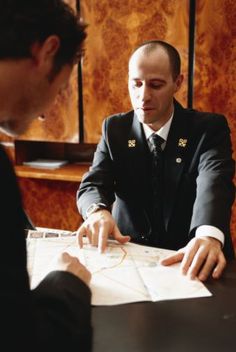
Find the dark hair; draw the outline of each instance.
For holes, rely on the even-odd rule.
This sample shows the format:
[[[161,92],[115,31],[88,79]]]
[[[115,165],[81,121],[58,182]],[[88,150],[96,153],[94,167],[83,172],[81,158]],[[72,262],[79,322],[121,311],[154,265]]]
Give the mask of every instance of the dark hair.
[[[158,47],[162,47],[166,52],[168,54],[172,71],[172,76],[174,80],[177,78],[180,73],[181,67],[181,59],[179,53],[176,48],[169,44],[169,43],[159,40],[150,40],[152,41],[147,41],[136,47],[132,54],[132,55],[140,48],[144,47],[144,52],[148,53],[154,50]]]
[[[60,47],[55,57],[54,66],[54,71],[60,71],[61,67],[66,64],[71,64],[81,56],[82,44],[86,36],[85,28],[87,26],[81,22],[72,8],[61,0],[0,0],[0,59],[17,59],[31,57],[31,48],[33,43],[37,42],[42,43],[51,35],[57,35],[60,39]]]

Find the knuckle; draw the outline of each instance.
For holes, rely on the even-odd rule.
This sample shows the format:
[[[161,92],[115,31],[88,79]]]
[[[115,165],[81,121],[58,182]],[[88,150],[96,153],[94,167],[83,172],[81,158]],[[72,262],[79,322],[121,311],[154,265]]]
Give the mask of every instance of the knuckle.
[[[217,252],[213,251],[209,254],[209,260],[212,262],[217,262],[219,260],[219,256],[218,256]]]

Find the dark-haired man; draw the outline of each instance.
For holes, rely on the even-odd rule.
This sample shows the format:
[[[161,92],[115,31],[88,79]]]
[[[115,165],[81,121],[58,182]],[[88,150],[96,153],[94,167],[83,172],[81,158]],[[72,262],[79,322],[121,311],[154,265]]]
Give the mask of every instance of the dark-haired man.
[[[59,257],[52,270],[34,290],[30,290],[29,281],[26,265],[26,248],[21,200],[13,168],[2,147],[0,153],[0,161],[1,231],[0,277],[1,281],[0,299],[1,333],[1,349],[8,351],[20,350],[25,351],[51,351],[66,347],[68,351],[75,347],[82,351],[89,351],[91,347],[91,314],[90,307],[91,293],[88,286],[91,275],[83,265],[76,258],[64,253]],[[70,7],[60,0],[0,0],[0,126],[1,130],[13,136],[23,132],[31,121],[42,113],[53,101],[59,91],[66,87],[73,67],[80,55],[82,44],[86,36],[85,27],[80,21]]]
[[[183,79],[180,69],[180,56],[176,49],[166,42],[155,40],[143,44],[134,51],[129,61],[129,90],[133,111],[112,116],[104,121],[101,141],[98,145],[90,171],[85,175],[78,191],[78,207],[85,220],[78,231],[79,243],[82,247],[82,237],[87,236],[92,244],[97,245],[102,252],[106,248],[107,237],[111,236],[123,244],[131,239],[135,242],[148,245],[177,250],[177,253],[164,260],[162,264],[169,265],[181,261],[182,272],[193,278],[197,277],[204,282],[211,273],[214,278],[220,277],[226,264],[226,258],[232,258],[234,254],[229,229],[232,205],[234,198],[234,187],[232,182],[235,166],[232,155],[229,127],[224,116],[217,114],[205,113],[183,108],[174,98],[175,93],[180,89]],[[153,140],[159,140],[160,144],[155,145]]]

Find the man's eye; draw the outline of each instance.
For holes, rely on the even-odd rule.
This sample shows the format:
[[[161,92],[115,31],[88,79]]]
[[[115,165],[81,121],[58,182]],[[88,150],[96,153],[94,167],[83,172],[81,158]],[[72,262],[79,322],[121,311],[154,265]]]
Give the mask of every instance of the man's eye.
[[[142,86],[142,82],[138,81],[132,81],[131,83],[131,87],[134,88],[141,87]]]
[[[160,89],[162,86],[162,84],[158,84],[152,83],[150,86],[155,89]]]

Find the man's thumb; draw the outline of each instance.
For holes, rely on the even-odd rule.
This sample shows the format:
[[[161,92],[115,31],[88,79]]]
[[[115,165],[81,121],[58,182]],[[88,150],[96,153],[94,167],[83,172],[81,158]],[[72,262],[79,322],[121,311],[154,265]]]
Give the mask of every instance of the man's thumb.
[[[128,235],[122,235],[117,226],[118,225],[115,225],[113,235],[114,239],[121,243],[125,243],[131,240],[131,237]]]

